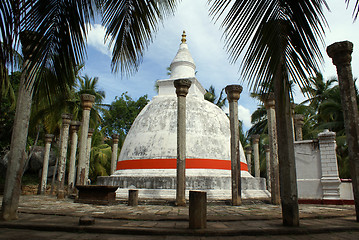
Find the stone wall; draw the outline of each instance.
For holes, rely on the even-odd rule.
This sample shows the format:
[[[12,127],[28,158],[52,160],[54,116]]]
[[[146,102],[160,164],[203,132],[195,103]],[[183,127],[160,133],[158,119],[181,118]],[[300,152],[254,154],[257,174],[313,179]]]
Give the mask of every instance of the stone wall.
[[[341,195],[340,190],[349,187],[340,187],[341,183],[339,177],[336,154],[336,150],[335,133],[327,130],[319,134],[317,140],[295,141],[295,153],[297,174],[298,192],[299,199],[333,200],[337,200],[341,199]],[[345,194],[346,199],[348,194]]]
[[[297,174],[298,194],[299,198],[304,199],[321,199],[323,194],[322,187],[320,182],[321,176],[321,168],[320,157],[319,144],[317,141],[309,140],[304,141],[295,141],[295,150],[296,166]]]

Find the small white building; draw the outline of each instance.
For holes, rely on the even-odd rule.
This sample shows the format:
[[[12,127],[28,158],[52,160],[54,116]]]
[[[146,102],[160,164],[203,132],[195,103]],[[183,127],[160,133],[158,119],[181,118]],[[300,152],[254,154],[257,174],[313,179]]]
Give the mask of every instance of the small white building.
[[[111,177],[98,177],[98,184],[105,185],[120,185],[116,196],[127,197],[128,189],[139,189],[139,198],[175,198],[176,186],[177,131],[177,98],[173,81],[180,78],[188,78],[193,81],[186,99],[186,137],[187,141],[186,158],[186,190],[201,190],[206,191],[208,199],[231,199],[231,180],[230,135],[229,119],[225,113],[215,105],[204,99],[205,90],[196,78],[195,73],[196,66],[187,46],[185,35],[182,35],[182,42],[176,55],[170,66],[171,70],[171,75],[169,79],[157,81],[159,92],[139,114],[133,124],[127,136],[118,159],[116,171]],[[249,174],[243,149],[240,144],[240,153],[242,184],[242,198],[267,198],[271,195],[266,189],[265,178],[255,178]]]

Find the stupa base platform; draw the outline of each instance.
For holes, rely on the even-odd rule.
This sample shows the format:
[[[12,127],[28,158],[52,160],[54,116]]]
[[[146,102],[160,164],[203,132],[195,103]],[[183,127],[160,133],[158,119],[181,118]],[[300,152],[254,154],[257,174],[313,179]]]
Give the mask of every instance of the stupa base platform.
[[[139,189],[139,199],[159,199],[174,200],[176,197],[176,189]],[[266,190],[243,190],[241,195],[242,199],[250,199],[267,200],[271,198],[270,193]],[[194,190],[198,190],[207,192],[207,200],[231,200],[231,190],[212,190],[192,189]],[[123,188],[119,188],[116,192],[116,198],[124,199],[128,199],[128,192],[130,189]],[[186,199],[189,200],[189,190],[186,190]]]
[[[102,177],[98,177],[97,182],[98,185],[106,185],[119,186],[116,192],[116,198],[128,198],[128,190],[133,189],[139,189],[139,198],[146,199],[174,199],[176,195],[176,178],[171,176],[145,176],[147,177],[139,176],[120,176],[112,175],[114,176]],[[186,176],[186,196],[188,199],[189,190],[199,190],[207,192],[207,199],[212,200],[227,200],[231,199],[231,178],[228,176]],[[265,178],[243,177],[241,179],[242,193],[242,199],[266,199],[270,198],[270,192],[266,190]]]

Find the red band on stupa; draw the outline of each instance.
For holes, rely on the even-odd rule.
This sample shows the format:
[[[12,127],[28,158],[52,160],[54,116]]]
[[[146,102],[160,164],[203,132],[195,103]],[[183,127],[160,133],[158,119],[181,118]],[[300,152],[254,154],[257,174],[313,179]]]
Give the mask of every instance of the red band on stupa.
[[[139,159],[137,160],[125,160],[117,162],[117,166],[116,170],[133,169],[176,169],[177,161],[176,159]],[[231,160],[205,159],[196,159],[186,158],[186,169],[214,169],[231,170]],[[241,170],[244,171],[249,171],[246,163],[240,162]]]

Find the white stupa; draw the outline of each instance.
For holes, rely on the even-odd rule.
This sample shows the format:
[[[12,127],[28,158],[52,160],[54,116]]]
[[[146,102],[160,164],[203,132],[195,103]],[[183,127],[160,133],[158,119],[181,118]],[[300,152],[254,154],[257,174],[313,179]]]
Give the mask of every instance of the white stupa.
[[[158,80],[159,94],[152,99],[136,118],[127,136],[118,159],[116,171],[111,177],[99,177],[98,184],[120,186],[117,192],[117,197],[127,197],[128,189],[139,189],[139,198],[175,198],[176,186],[177,130],[177,98],[174,85],[174,79],[187,78],[193,81],[186,99],[186,142],[186,190],[200,190],[207,191],[208,199],[231,199],[231,172],[230,149],[230,130],[228,117],[222,110],[212,103],[204,99],[205,90],[196,78],[195,73],[196,66],[187,46],[185,33],[182,34],[182,42],[176,55],[170,66],[171,72],[170,79]],[[264,179],[252,177],[248,172],[244,152],[240,144],[241,175],[242,179],[242,198],[256,197],[265,198],[270,196],[266,189]]]

